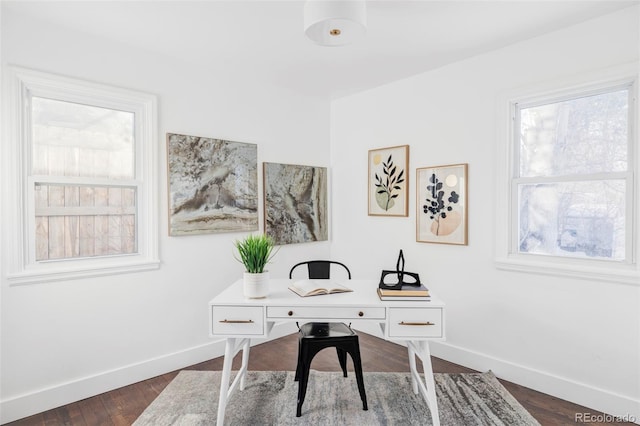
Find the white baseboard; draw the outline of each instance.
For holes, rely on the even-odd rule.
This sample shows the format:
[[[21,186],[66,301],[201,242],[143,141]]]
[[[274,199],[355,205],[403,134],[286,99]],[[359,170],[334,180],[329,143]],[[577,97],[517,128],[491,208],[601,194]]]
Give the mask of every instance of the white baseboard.
[[[589,414],[596,415],[591,410],[605,413],[612,416],[617,416],[626,421],[640,424],[640,400],[595,387],[566,378],[517,364],[443,342],[430,343],[431,354],[436,357],[480,371],[486,371],[491,370],[497,377],[588,408],[583,414],[583,418]]]
[[[150,359],[144,361],[46,388],[0,401],[0,424],[4,424],[112,390],[212,359],[224,355],[225,341],[222,339],[173,353]],[[289,324],[292,328],[284,325],[274,327],[268,341],[295,332],[295,325]],[[264,342],[268,339],[255,339],[251,344],[259,344]]]

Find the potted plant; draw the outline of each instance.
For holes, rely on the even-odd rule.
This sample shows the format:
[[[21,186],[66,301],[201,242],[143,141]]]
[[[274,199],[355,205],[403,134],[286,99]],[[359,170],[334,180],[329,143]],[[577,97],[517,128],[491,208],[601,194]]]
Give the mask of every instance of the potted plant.
[[[245,271],[243,277],[244,285],[243,287],[245,296],[251,298],[262,298],[267,296],[268,292],[269,272],[264,270],[267,263],[272,259],[276,252],[274,252],[274,241],[268,236],[264,234],[258,235],[250,235],[243,239],[235,241],[235,246],[238,252],[239,260],[245,267]]]

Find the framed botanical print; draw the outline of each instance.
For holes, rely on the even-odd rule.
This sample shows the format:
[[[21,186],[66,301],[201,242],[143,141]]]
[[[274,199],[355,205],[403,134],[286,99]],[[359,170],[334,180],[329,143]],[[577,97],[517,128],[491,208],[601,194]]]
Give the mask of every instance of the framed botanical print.
[[[467,172],[468,166],[467,163],[432,167],[418,168],[416,172],[417,211],[416,218],[416,241],[421,242],[441,243],[450,244],[467,245]]]
[[[368,157],[368,215],[373,216],[408,216],[408,179],[409,149],[408,145],[369,150]]]

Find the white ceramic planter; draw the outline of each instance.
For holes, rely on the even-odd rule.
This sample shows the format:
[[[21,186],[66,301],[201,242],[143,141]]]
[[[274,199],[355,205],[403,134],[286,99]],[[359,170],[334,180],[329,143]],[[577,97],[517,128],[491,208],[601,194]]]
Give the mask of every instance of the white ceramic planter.
[[[245,297],[250,298],[263,298],[267,297],[269,290],[269,273],[270,272],[266,271],[262,273],[252,273],[244,272],[243,279],[243,292]]]

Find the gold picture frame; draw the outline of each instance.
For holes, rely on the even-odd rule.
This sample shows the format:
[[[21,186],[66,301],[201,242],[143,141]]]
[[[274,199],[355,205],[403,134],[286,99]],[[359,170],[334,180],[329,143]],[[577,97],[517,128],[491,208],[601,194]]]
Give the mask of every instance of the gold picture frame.
[[[468,245],[468,192],[467,188],[468,182],[468,163],[419,168],[416,171],[416,242]]]
[[[368,150],[368,216],[397,216],[404,217],[408,216],[408,199],[409,177],[408,171],[409,163],[409,144],[391,147]]]

